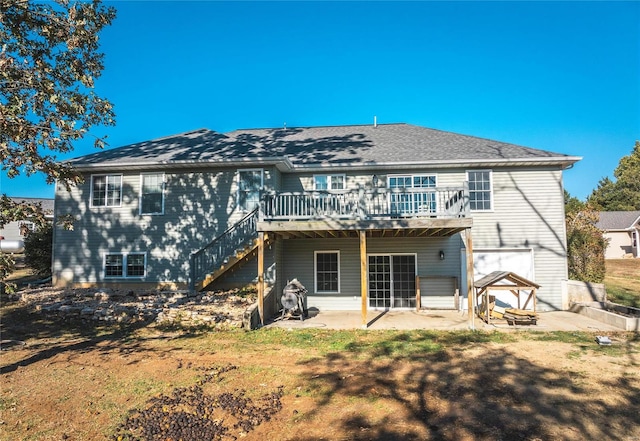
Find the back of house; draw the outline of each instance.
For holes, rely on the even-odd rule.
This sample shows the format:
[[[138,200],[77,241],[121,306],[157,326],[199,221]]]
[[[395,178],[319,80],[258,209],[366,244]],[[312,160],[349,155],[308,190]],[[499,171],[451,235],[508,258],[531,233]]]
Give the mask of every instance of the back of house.
[[[566,308],[562,287],[567,275],[562,172],[581,158],[406,124],[374,125],[235,130],[225,135],[204,129],[99,152],[69,161],[84,174],[85,181],[68,192],[58,185],[55,204],[56,216],[71,214],[75,219],[73,231],[56,228],[54,238],[53,282],[59,286],[108,286],[132,289],[179,289],[190,290],[219,289],[264,281],[277,294],[295,277],[307,288],[307,308],[350,310],[405,308],[467,309],[472,280],[498,270],[513,272],[540,285],[537,295],[539,310]]]

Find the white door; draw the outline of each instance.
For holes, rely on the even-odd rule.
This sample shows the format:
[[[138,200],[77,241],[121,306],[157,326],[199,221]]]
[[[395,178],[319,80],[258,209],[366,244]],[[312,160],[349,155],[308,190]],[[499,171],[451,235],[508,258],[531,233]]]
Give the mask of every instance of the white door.
[[[533,252],[530,248],[520,250],[474,250],[473,256],[474,262],[474,275],[475,281],[494,271],[505,271],[512,272],[531,281],[535,282]],[[495,295],[497,300],[513,307],[517,307],[517,298],[511,292],[502,290],[493,290],[490,294]],[[520,296],[525,300],[524,293]],[[528,309],[532,306],[531,301]]]

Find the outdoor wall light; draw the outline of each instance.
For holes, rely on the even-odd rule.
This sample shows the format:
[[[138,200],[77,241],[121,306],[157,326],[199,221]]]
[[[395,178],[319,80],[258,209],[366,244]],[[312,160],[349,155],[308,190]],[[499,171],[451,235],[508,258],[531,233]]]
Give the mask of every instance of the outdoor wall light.
[[[444,260],[445,259],[445,255],[443,250],[440,250],[439,252],[439,256],[440,260]]]
[[[375,173],[372,178],[372,183],[375,188],[376,186],[377,188],[379,179],[378,177]]]

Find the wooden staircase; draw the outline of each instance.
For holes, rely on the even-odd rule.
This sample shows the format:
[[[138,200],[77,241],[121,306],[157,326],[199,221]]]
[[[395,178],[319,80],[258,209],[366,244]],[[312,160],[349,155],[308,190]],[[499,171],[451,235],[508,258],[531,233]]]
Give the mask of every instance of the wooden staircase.
[[[190,258],[190,290],[194,292],[203,290],[229,271],[250,260],[257,252],[258,243],[256,226],[258,213],[257,208],[200,250],[192,254]]]
[[[236,250],[234,254],[224,259],[223,264],[210,273],[206,275],[203,281],[196,284],[196,291],[203,291],[216,280],[231,270],[242,265],[252,259],[257,253],[258,243],[258,239],[256,238],[248,245],[240,249]],[[265,246],[270,243],[267,236],[265,234]]]

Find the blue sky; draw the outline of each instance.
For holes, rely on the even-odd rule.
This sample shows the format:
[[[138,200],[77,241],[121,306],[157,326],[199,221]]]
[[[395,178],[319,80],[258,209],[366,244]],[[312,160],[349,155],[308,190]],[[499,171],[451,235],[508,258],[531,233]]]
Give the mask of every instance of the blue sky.
[[[118,125],[94,130],[97,134],[107,134],[110,148],[205,127],[220,132],[241,128],[328,125],[370,124],[376,115],[379,123],[403,122],[585,157],[564,175],[565,187],[572,195],[584,199],[604,176],[611,176],[621,157],[630,153],[636,140],[640,140],[640,2],[625,2],[232,2],[110,1],[119,11],[114,24],[102,33],[101,44],[106,57],[104,74],[96,83],[96,92],[114,103]],[[8,179],[4,173],[0,177],[0,191],[10,196],[53,197],[53,187],[45,184],[43,178]],[[93,153],[92,139],[78,143],[74,152],[59,159]]]

